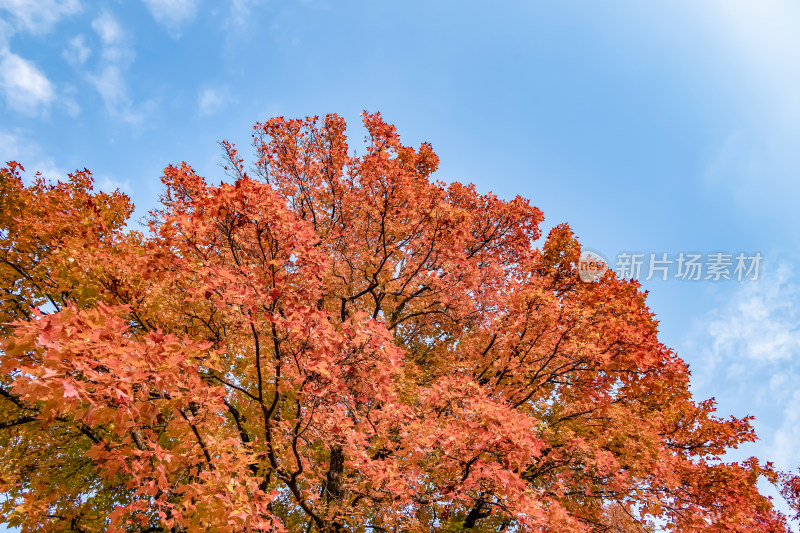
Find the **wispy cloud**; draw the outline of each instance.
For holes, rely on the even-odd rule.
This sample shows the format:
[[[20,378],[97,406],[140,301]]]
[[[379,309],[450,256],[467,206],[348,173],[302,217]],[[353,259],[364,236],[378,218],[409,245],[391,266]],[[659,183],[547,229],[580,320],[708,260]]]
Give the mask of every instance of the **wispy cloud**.
[[[10,14],[15,29],[24,31],[34,34],[45,34],[52,30],[55,24],[64,17],[77,13],[81,8],[80,0],[1,0],[0,9]]]
[[[146,120],[151,104],[135,104],[129,93],[125,76],[125,72],[134,59],[134,55],[129,36],[111,13],[104,11],[92,21],[91,26],[102,42],[102,62],[96,71],[87,75],[89,82],[95,87],[102,99],[109,114],[114,118],[136,126],[141,126]]]
[[[36,115],[48,109],[55,96],[54,86],[46,76],[31,62],[7,50],[0,50],[0,88],[3,92],[8,107],[23,114]]]
[[[116,110],[122,107],[130,105],[130,101],[127,95],[126,87],[119,67],[114,65],[108,65],[101,70],[98,75],[90,74],[89,79],[100,94],[109,109]]]
[[[95,177],[95,188],[109,193],[118,190],[131,194],[132,190],[128,180],[120,181],[108,176],[103,176],[100,178]]]
[[[68,46],[63,50],[62,54],[67,62],[74,66],[82,66],[87,61],[91,54],[91,50],[86,44],[84,35],[79,34],[68,41]]]
[[[246,26],[250,18],[252,8],[260,4],[264,3],[264,0],[232,0],[230,12],[225,25],[228,27],[236,27],[241,28]]]
[[[687,349],[695,353],[700,364],[693,368],[693,387],[700,389],[715,389],[735,385],[745,389],[757,385],[761,396],[751,395],[750,399],[763,401],[766,394],[774,398],[782,393],[781,386],[787,370],[800,361],[800,308],[796,305],[800,298],[800,286],[793,279],[793,269],[786,264],[781,264],[770,270],[764,270],[757,281],[744,282],[714,311],[698,319],[687,341]]]
[[[198,108],[200,115],[205,116],[213,114],[221,110],[224,106],[228,98],[227,90],[222,89],[202,88],[198,94]]]
[[[133,54],[132,50],[125,42],[127,37],[122,28],[115,18],[108,12],[104,12],[92,21],[91,26],[101,40],[103,45],[102,50],[102,55],[104,59],[110,62],[130,62],[133,58]]]
[[[25,170],[23,179],[30,181],[38,172],[49,181],[65,180],[70,173],[56,164],[51,156],[45,155],[44,151],[40,145],[19,131],[0,130],[0,167],[9,161],[16,161],[24,166]],[[107,175],[93,177],[95,180],[94,189],[110,192],[118,189],[131,195],[132,189],[128,180],[119,180]]]
[[[0,18],[0,51],[7,50],[9,47],[9,42],[14,32],[12,26],[7,22],[4,19]]]
[[[82,7],[79,0],[0,0],[0,15],[6,13],[7,17],[0,18],[0,88],[8,108],[22,114],[34,116],[47,112],[57,97],[56,88],[44,72],[31,61],[11,51],[10,41],[15,34],[22,33],[41,35],[49,33],[62,18],[79,12]],[[77,106],[73,100],[67,99],[57,103],[72,115],[77,113]]]
[[[135,106],[128,93],[127,86],[119,66],[111,64],[105,66],[98,74],[89,74],[89,80],[101,96],[108,111],[111,116],[122,120],[132,125],[139,126],[143,124],[147,115],[147,106]]]
[[[180,35],[180,29],[194,18],[200,0],[143,0],[146,6],[155,20],[167,29],[173,37],[178,38]]]
[[[708,323],[708,331],[713,341],[713,352],[716,360],[723,358],[768,363],[784,361],[800,356],[800,309],[796,306],[800,292],[797,287],[791,283],[792,271],[787,265],[781,265],[765,279],[754,282],[745,283],[726,308],[715,318]]]
[[[796,305],[800,298],[800,283],[796,282],[794,270],[785,262],[770,271],[765,271],[758,281],[743,284],[716,310],[699,319],[683,350],[692,352],[697,363],[692,367],[694,393],[704,397],[712,393],[729,406],[747,410],[743,414],[754,414],[765,431],[760,434],[765,440],[758,446],[766,459],[774,460],[782,467],[796,466],[792,462],[800,462],[800,453],[796,444],[800,435],[800,388],[800,308]]]
[[[697,398],[715,396],[720,406],[722,417],[732,414],[736,416],[753,415],[759,440],[732,454],[732,458],[743,458],[754,454],[764,461],[772,461],[778,469],[796,469],[800,463],[800,391],[800,309],[796,306],[800,298],[800,283],[787,262],[770,269],[765,268],[758,281],[740,284],[716,310],[698,318],[681,351],[692,357],[692,391]],[[785,512],[789,509],[779,496],[774,500],[778,509]],[[765,493],[777,496],[774,488],[763,485]]]
[[[122,39],[123,35],[122,29],[119,24],[110,13],[104,12],[92,21],[91,25],[92,27],[106,46],[118,44]]]
[[[55,164],[53,158],[44,154],[44,150],[36,142],[29,139],[23,134],[17,131],[0,130],[0,164],[4,165],[8,161],[17,161],[25,167],[27,175],[35,175],[36,172],[41,172],[46,178],[55,180],[63,179],[67,176],[67,172]]]

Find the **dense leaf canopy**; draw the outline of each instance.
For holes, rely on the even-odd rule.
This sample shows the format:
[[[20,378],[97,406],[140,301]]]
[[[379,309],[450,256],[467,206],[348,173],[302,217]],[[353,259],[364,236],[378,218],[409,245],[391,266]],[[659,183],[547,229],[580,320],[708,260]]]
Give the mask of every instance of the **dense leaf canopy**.
[[[379,115],[364,115],[367,137],[363,156],[350,155],[342,118],[276,119],[255,126],[256,162],[248,170],[234,147],[224,142],[229,179],[211,186],[185,163],[164,169],[162,205],[142,232],[126,229],[133,207],[125,194],[94,192],[88,170],[53,185],[42,178],[26,187],[14,162],[0,177],[0,430],[1,518],[25,531],[318,531],[322,532],[443,531],[644,532],[661,528],[677,531],[786,531],[783,519],[755,486],[761,476],[779,481],[769,464],[725,462],[724,453],[756,437],[748,419],[716,418],[712,401],[697,402],[690,396],[688,366],[657,339],[657,324],[637,284],[608,274],[589,284],[578,279],[579,244],[567,226],[557,226],[539,246],[542,214],[525,199],[502,200],[465,185],[431,181],[439,160],[429,145],[407,148]]]

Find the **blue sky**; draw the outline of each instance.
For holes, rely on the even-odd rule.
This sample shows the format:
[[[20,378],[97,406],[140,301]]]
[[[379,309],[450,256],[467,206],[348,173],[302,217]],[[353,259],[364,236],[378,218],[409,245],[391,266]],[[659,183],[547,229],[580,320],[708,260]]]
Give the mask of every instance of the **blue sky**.
[[[620,252],[655,253],[762,253],[758,281],[643,281],[652,308],[660,318],[661,338],[691,364],[697,399],[717,397],[721,415],[755,415],[760,441],[733,456],[756,455],[786,469],[800,464],[800,313],[799,254],[800,149],[800,5],[792,0],[672,0],[668,2],[575,1],[543,2],[411,1],[393,2],[149,0],[96,2],[89,0],[0,0],[0,160],[17,159],[29,170],[57,177],[77,168],[90,168],[103,188],[120,188],[133,197],[140,215],[156,203],[162,167],[185,160],[209,179],[221,178],[219,140],[227,139],[247,148],[252,124],[279,115],[294,117],[335,112],[347,118],[353,147],[363,135],[358,118],[361,110],[379,111],[397,127],[407,145],[430,141],[443,161],[436,178],[469,182],[503,197],[525,196],[546,213],[546,228],[568,221],[584,245],[599,251],[613,263]]]

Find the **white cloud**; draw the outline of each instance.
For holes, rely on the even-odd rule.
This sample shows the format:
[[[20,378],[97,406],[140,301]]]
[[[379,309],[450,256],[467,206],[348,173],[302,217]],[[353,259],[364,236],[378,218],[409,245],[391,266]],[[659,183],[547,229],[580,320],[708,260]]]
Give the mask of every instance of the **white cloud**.
[[[101,96],[103,100],[107,110],[112,117],[119,118],[132,125],[140,125],[144,122],[145,114],[140,110],[135,109],[128,94],[126,84],[122,75],[121,69],[114,64],[105,66],[98,75],[89,75],[89,80],[94,86]]]
[[[102,40],[104,45],[112,45],[117,44],[122,40],[123,32],[119,24],[109,12],[104,12],[92,21],[91,26]]]
[[[127,42],[127,36],[118,22],[109,12],[104,12],[92,21],[91,26],[102,41],[102,57],[107,61],[121,64],[124,63],[130,63],[133,59],[133,51]]]
[[[769,278],[747,282],[734,298],[729,307],[708,324],[708,332],[713,341],[713,352],[716,359],[723,357],[752,361],[770,363],[787,360],[800,355],[800,311],[797,306],[799,293],[798,288],[790,283],[791,269],[785,265],[778,268]]]
[[[45,155],[40,145],[29,139],[19,131],[10,131],[0,130],[0,167],[9,161],[17,161],[26,169],[23,178],[28,183],[38,172],[49,181],[67,180],[68,172],[57,165],[50,156]],[[128,180],[120,181],[109,176],[95,177],[94,189],[111,192],[118,189],[129,194],[133,191]]]
[[[8,49],[10,39],[14,32],[13,28],[4,20],[0,17],[0,52]]]
[[[758,280],[741,282],[736,290],[720,308],[698,320],[688,342],[688,350],[701,354],[695,359],[700,363],[693,367],[693,388],[719,390],[721,385],[738,387],[742,393],[748,388],[751,400],[762,401],[767,397],[783,400],[786,373],[796,362],[800,363],[800,286],[793,281],[793,270],[785,263],[768,270],[762,265]]]
[[[122,105],[128,100],[126,88],[120,69],[116,66],[110,65],[104,68],[98,75],[89,75],[90,81],[95,87],[109,108],[116,108]]]
[[[10,13],[16,28],[35,34],[44,34],[50,31],[61,18],[77,13],[81,8],[80,0],[0,0],[0,9]]]
[[[61,89],[59,97],[59,105],[66,111],[69,116],[74,118],[80,114],[81,108],[76,99],[76,97],[78,90],[74,85],[66,85]]]
[[[729,459],[740,459],[754,455],[765,461],[773,461],[778,469],[796,468],[800,462],[800,363],[800,283],[795,278],[794,269],[784,263],[762,271],[757,281],[740,283],[719,309],[698,319],[681,352],[692,354],[692,390],[696,398],[716,397],[720,407],[720,417],[732,414],[736,416],[755,415],[754,424],[759,440],[731,454]],[[778,497],[775,501],[778,509],[785,512],[788,506]],[[775,494],[775,490],[765,484],[762,488],[766,494]]]
[[[0,51],[0,88],[4,93],[7,105],[16,111],[31,115],[35,115],[48,108],[55,96],[55,91],[53,85],[45,75],[32,63],[9,51]]]
[[[101,179],[95,178],[95,189],[109,193],[118,189],[129,194],[132,192],[129,181],[120,181],[104,175]]]
[[[129,93],[125,77],[125,72],[134,58],[134,54],[128,34],[111,14],[107,11],[102,13],[91,22],[92,27],[102,42],[102,61],[97,71],[87,75],[88,80],[95,88],[101,97],[110,116],[114,119],[121,120],[135,126],[142,126],[154,102],[148,102],[142,105],[135,104]]]
[[[80,106],[74,98],[70,97],[65,97],[61,102],[62,106],[70,117],[76,117],[80,114],[81,110]]]
[[[231,27],[242,27],[246,25],[250,17],[251,8],[259,4],[263,3],[263,0],[232,0],[230,13],[225,25]]]
[[[189,22],[194,18],[199,1],[197,0],[143,0],[154,19],[160,24],[169,30],[172,35],[177,38],[179,35],[178,31],[182,25]]]
[[[51,157],[45,155],[39,145],[35,142],[25,138],[21,133],[0,130],[0,164],[4,165],[8,161],[16,161],[24,166],[27,175],[31,176],[38,172],[51,180],[66,179],[67,172],[57,166]]]
[[[221,91],[209,88],[206,88],[199,91],[198,98],[198,108],[201,115],[210,115],[219,111],[223,106],[227,98],[223,91]]]
[[[84,35],[80,34],[70,39],[67,46],[62,53],[67,62],[74,66],[82,66],[87,60],[91,54],[91,49],[86,44]]]

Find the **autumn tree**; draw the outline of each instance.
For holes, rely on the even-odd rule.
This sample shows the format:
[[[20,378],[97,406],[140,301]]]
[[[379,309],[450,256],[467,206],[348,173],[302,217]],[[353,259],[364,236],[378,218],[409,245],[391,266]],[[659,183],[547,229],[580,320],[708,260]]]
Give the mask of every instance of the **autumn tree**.
[[[523,199],[503,200],[467,185],[431,181],[439,160],[428,143],[415,149],[402,145],[394,128],[375,115],[365,114],[366,146],[359,157],[350,154],[342,118],[276,119],[254,126],[255,161],[249,169],[233,146],[223,142],[229,178],[211,186],[185,163],[164,169],[161,205],[141,232],[127,228],[132,206],[125,194],[94,192],[88,171],[78,172],[63,183],[23,182],[20,165],[11,162],[0,178],[0,284],[2,288],[0,385],[1,517],[24,531],[290,531],[319,532],[444,531],[643,532],[658,526],[674,531],[786,531],[783,519],[755,487],[759,478],[776,474],[758,461],[724,462],[724,453],[756,438],[748,419],[716,417],[713,402],[691,398],[687,365],[657,338],[657,324],[637,284],[608,274],[588,284],[578,278],[580,246],[567,225],[556,226],[541,243],[542,213]]]
[[[800,522],[800,469],[795,472],[777,472],[777,484],[781,494],[788,504],[793,514],[792,518]]]

